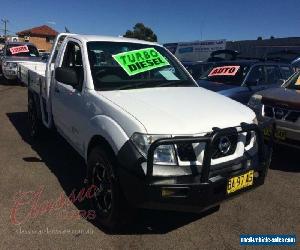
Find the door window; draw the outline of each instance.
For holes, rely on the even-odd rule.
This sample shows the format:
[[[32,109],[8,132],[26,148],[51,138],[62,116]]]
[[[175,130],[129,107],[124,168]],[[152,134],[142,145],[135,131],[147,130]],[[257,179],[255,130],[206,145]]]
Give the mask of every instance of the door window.
[[[265,84],[266,79],[265,78],[264,67],[262,66],[254,66],[251,70],[248,76],[247,80],[247,84],[253,86],[255,86],[259,84]]]
[[[70,41],[67,45],[63,59],[63,61],[61,67],[62,67],[74,70],[76,72],[78,81],[78,87],[75,89],[79,89],[77,90],[81,91],[83,83],[84,77],[84,73],[83,66],[81,49],[79,45],[77,43]]]
[[[279,67],[274,65],[275,66],[270,65],[272,66],[267,65],[266,67],[265,65],[266,80],[266,84],[276,84],[278,83],[280,78],[281,78],[281,73],[280,75]]]
[[[290,67],[286,66],[280,66],[281,73],[282,77],[281,78],[286,80],[287,79],[294,73],[292,69]]]

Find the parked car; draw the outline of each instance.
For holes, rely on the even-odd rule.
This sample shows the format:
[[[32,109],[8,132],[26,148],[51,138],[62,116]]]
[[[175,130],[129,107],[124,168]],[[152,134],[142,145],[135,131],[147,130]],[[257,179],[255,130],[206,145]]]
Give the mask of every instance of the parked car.
[[[208,70],[214,65],[218,62],[229,60],[231,61],[236,59],[236,57],[240,54],[236,51],[230,50],[219,50],[212,52],[210,56],[206,61],[198,62],[189,62],[189,64],[185,63],[182,63],[193,77],[195,79],[199,79],[202,75],[204,73]]]
[[[256,113],[260,122],[263,122],[267,119],[271,118],[275,119],[276,127],[275,135],[275,139],[277,143],[295,147],[300,149],[300,72],[296,72],[293,76],[290,77],[287,81],[282,87],[274,88],[258,92],[252,96],[248,104],[249,107],[253,109]],[[267,138],[271,135],[271,129],[266,127],[264,133]]]
[[[210,69],[199,78],[197,82],[199,86],[222,94],[244,104],[247,104],[251,96],[256,92],[261,90],[278,86],[281,86],[286,79],[294,72],[289,64],[274,62],[264,62],[257,60],[237,60],[239,59],[231,61],[224,61],[219,63],[215,63]]]
[[[43,61],[47,61],[50,55],[50,53],[48,52],[39,52],[40,56]]]
[[[198,87],[196,83],[173,55],[161,45],[135,39],[80,35],[67,33],[58,35],[47,64],[28,66],[27,74],[22,75],[22,81],[28,81],[28,114],[31,136],[36,139],[43,131],[43,127],[50,128],[54,126],[57,130],[87,162],[87,184],[95,189],[91,196],[91,203],[97,213],[96,219],[105,227],[112,228],[118,227],[120,220],[127,216],[128,209],[135,207],[199,212],[216,205],[227,199],[264,184],[270,157],[263,143],[261,128],[257,123],[255,113],[247,107],[218,94]],[[44,65],[44,72],[40,71]]]
[[[5,78],[9,80],[12,79],[16,79],[18,74],[17,73],[18,64],[19,62],[30,61],[38,61],[42,60],[37,49],[36,46],[31,43],[17,42],[6,42],[4,47],[2,56],[0,58],[0,65],[2,73],[4,77]]]

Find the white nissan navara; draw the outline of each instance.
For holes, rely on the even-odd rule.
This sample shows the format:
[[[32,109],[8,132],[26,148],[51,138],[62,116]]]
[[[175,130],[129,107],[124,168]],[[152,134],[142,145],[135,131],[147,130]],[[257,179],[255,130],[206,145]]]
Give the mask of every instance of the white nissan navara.
[[[28,113],[31,136],[36,137],[41,133],[43,126],[49,128],[54,127],[74,148],[85,159],[87,166],[87,183],[96,187],[92,200],[92,204],[97,212],[97,218],[104,227],[115,228],[126,214],[124,207],[137,207],[183,211],[200,212],[210,207],[216,206],[227,199],[264,184],[270,157],[268,147],[264,146],[261,127],[257,125],[255,113],[247,107],[226,97],[199,87],[186,70],[170,52],[158,44],[133,39],[71,34],[59,34],[56,40],[48,62],[32,65],[21,64],[19,69],[22,80],[28,84]]]

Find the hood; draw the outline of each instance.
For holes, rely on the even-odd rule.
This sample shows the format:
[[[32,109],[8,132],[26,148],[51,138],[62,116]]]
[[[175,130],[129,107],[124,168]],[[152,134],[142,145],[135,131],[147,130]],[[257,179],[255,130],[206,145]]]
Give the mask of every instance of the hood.
[[[212,91],[217,92],[218,92],[231,89],[233,88],[237,88],[239,86],[226,84],[215,82],[210,81],[202,80],[197,81],[197,82],[199,86]]]
[[[21,62],[28,61],[37,62],[42,61],[42,57],[6,57],[2,60],[5,62]]]
[[[274,88],[263,91],[256,93],[262,95],[262,103],[267,105],[274,106],[278,106],[283,108],[294,109],[300,110],[300,92],[299,90],[289,89],[282,87],[277,87],[279,88]]]
[[[114,91],[104,91],[99,93],[129,113],[142,123],[149,134],[175,134],[179,135],[190,134],[198,134],[212,131],[213,127],[225,128],[230,127],[239,126],[241,122],[246,122],[251,123],[255,117],[254,112],[247,107],[226,97],[199,87],[167,87],[163,88],[153,88],[137,89]]]

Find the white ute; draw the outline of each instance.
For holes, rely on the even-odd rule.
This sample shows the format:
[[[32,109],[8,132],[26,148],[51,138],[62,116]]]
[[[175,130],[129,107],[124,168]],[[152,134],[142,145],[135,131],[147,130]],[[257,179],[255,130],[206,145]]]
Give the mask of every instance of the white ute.
[[[97,218],[103,226],[111,229],[119,226],[128,208],[139,207],[183,211],[200,212],[210,207],[216,206],[226,199],[263,184],[267,172],[270,155],[263,142],[261,129],[258,125],[254,112],[247,107],[223,96],[199,87],[184,68],[172,54],[163,47],[157,44],[133,39],[71,34],[59,34],[55,42],[47,64],[23,64],[20,78],[28,84],[28,113],[31,137],[37,138],[42,131],[42,126],[50,129],[54,127],[74,148],[85,159],[87,166],[87,185],[92,185],[95,191],[91,202],[97,213]]]

